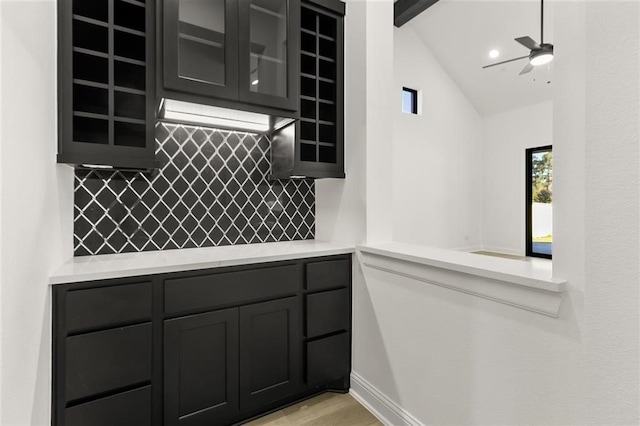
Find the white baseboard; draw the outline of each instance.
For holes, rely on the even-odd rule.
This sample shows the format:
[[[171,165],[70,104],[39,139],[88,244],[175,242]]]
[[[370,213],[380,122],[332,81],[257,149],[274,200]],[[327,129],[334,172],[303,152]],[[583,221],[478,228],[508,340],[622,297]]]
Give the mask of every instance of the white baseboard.
[[[351,385],[350,394],[361,404],[375,416],[384,424],[388,426],[425,426],[421,422],[393,401],[355,372],[351,372]]]

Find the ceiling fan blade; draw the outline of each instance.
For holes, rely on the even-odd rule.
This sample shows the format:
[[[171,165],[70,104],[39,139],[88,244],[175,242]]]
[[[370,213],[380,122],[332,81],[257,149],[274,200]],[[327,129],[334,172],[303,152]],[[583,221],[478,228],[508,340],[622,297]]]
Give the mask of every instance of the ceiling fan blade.
[[[527,58],[529,58],[529,54],[525,56],[519,57],[504,61],[488,65],[482,67],[483,69],[500,65]]]
[[[540,49],[540,45],[536,42],[530,37],[526,36],[522,37],[519,37],[514,40],[531,50],[536,50]]]
[[[534,68],[534,66],[529,62],[523,69],[519,74],[520,75],[522,75],[531,72]]]

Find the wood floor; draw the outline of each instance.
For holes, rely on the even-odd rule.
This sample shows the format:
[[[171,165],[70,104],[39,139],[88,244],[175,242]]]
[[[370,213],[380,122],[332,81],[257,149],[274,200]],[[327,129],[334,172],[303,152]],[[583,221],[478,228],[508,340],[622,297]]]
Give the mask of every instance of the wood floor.
[[[323,393],[323,394],[245,424],[249,426],[373,426],[383,425],[380,421],[348,394]]]

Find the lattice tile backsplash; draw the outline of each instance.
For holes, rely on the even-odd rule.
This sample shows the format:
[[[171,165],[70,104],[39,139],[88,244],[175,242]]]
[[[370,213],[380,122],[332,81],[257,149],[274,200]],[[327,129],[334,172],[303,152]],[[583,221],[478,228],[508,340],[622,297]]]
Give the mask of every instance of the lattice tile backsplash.
[[[315,193],[313,180],[268,181],[269,165],[269,139],[252,134],[164,123],[159,123],[156,128],[157,158],[163,165],[160,170],[151,175],[137,172],[77,170],[75,175],[74,244],[75,256],[128,252],[294,240],[313,239],[315,230]]]

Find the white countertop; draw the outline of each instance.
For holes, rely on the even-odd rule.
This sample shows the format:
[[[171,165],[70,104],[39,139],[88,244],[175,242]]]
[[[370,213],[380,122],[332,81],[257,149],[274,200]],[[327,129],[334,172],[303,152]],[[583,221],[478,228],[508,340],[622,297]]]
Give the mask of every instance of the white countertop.
[[[75,257],[60,267],[50,278],[50,284],[58,284],[164,273],[267,262],[353,253],[355,247],[346,245],[339,245],[317,240],[305,240],[215,247],[183,249],[172,250]]]
[[[530,287],[555,292],[560,292],[564,291],[565,280],[554,278],[552,274],[552,262],[547,259],[529,258],[522,260],[501,258],[466,252],[394,242],[379,244],[363,245],[357,246],[358,250],[367,253],[376,254],[425,265],[469,274],[517,284]]]

